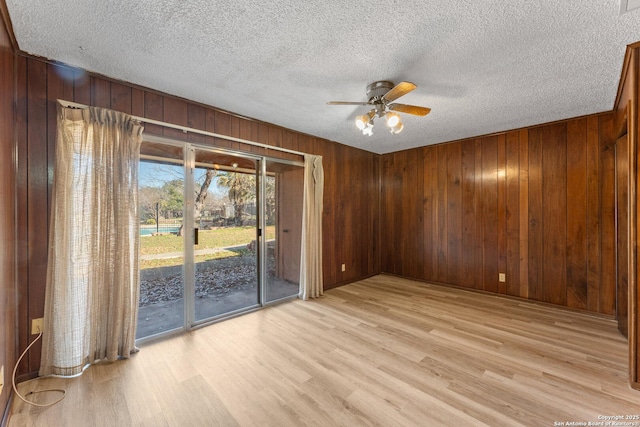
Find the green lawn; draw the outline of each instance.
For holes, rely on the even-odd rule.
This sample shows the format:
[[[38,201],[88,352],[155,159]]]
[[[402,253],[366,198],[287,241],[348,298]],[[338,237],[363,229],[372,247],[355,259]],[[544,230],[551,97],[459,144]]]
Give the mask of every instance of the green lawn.
[[[252,226],[247,226],[243,227],[227,227],[211,230],[201,230],[199,233],[199,243],[195,249],[204,249],[235,246],[247,244],[256,239],[256,229]],[[172,234],[164,234],[166,235],[149,236],[145,236],[140,239],[140,255],[169,253],[174,252],[181,252],[183,248],[183,238]],[[266,238],[271,239],[275,238],[275,226],[266,226]]]
[[[175,266],[182,265],[184,261],[182,257],[178,257],[174,258],[145,260],[140,260],[140,269],[149,269],[153,268]],[[243,252],[239,251],[233,251],[223,250],[214,254],[200,255],[196,255],[194,260],[196,264],[217,259],[241,256]]]

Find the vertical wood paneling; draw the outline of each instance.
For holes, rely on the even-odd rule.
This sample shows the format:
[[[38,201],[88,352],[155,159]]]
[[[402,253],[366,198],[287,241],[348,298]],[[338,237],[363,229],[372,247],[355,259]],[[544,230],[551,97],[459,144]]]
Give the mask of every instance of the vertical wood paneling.
[[[422,175],[423,177],[423,165],[419,156],[420,150],[415,150],[407,151],[403,161],[406,166],[405,172],[403,178],[403,200],[407,200],[409,208],[402,211],[403,224],[409,224],[409,227],[402,229],[402,237],[400,242],[401,248],[403,267],[403,275],[413,278],[422,278],[423,270],[422,262],[424,250],[423,239],[422,200],[424,193]]]
[[[28,303],[30,319],[42,317],[44,310],[44,290],[47,267],[47,255],[48,217],[42,214],[49,211],[48,196],[49,175],[48,171],[47,112],[48,103],[47,96],[47,64],[40,61],[30,61],[27,68],[27,138],[27,165],[28,171],[27,194],[27,204],[30,208],[27,213],[28,233],[27,237],[28,253]],[[38,355],[42,345],[38,342],[34,346],[27,359],[27,373],[38,369],[39,359]],[[29,338],[28,322],[23,326],[23,332]]]
[[[316,146],[316,139],[308,135],[300,134],[298,136],[298,151],[309,153],[320,153],[319,149]]]
[[[91,80],[89,76],[84,72],[79,70],[74,70],[73,75],[73,84],[74,88],[73,91],[73,101],[86,105],[91,105]]]
[[[409,266],[411,262],[407,257],[411,246],[410,242],[404,240],[407,238],[406,228],[410,227],[413,221],[406,212],[411,209],[412,203],[415,203],[415,193],[407,190],[411,185],[408,170],[415,166],[410,160],[408,152],[394,153],[394,164],[400,166],[396,168],[395,179],[402,203],[394,203],[395,215],[395,221],[393,225],[395,232],[395,239],[393,243],[395,249],[395,253],[401,255],[398,257],[394,257],[395,270],[401,275],[410,274]],[[401,227],[404,223],[409,227],[405,228]],[[406,199],[407,204],[403,203]]]
[[[408,157],[408,152],[404,151],[394,154],[393,159],[394,164],[397,165],[394,179],[397,190],[401,196],[402,200],[407,200],[407,204],[403,203],[395,203],[393,207],[395,211],[393,227],[398,238],[394,240],[395,247],[394,253],[401,255],[394,258],[394,270],[401,275],[408,274],[409,270],[407,266],[412,262],[406,258],[409,251],[407,247],[407,236],[406,227],[402,227],[403,224],[407,224],[407,226],[411,226],[412,220],[406,223],[408,216],[406,210],[415,199],[410,197],[408,201],[407,198],[411,194],[407,190],[411,185],[408,179],[407,170],[411,165],[407,163]]]
[[[587,309],[591,311],[600,311],[601,307],[600,301],[601,273],[601,247],[600,214],[601,199],[600,188],[601,171],[600,156],[599,129],[599,117],[589,117],[587,120]]]
[[[588,290],[587,279],[587,209],[587,122],[585,118],[567,123],[567,134],[567,306],[576,308],[587,309],[587,294]]]
[[[475,170],[476,156],[474,140],[465,140],[461,145],[462,183],[462,264],[461,270],[463,279],[459,285],[476,289],[478,280],[475,252],[474,250],[476,237],[476,227],[481,227],[477,220],[475,197],[476,181]]]
[[[384,225],[384,232],[381,232],[381,240],[386,248],[395,241],[394,234],[394,218],[395,210],[393,206],[395,202],[394,191],[394,184],[393,173],[394,167],[393,163],[394,155],[388,155],[383,157],[381,164],[381,179],[385,184],[382,188],[381,204],[382,208],[382,222]],[[395,274],[392,257],[384,255],[381,259],[381,270]],[[389,253],[388,249],[385,253]]]
[[[270,126],[265,123],[257,123],[257,139],[254,139],[254,141],[264,144],[269,144],[269,140]],[[267,151],[260,147],[254,146],[250,148],[252,152],[257,154],[266,155]]]
[[[188,109],[186,101],[168,97],[165,97],[163,104],[163,121],[173,124],[183,126],[188,126]],[[163,135],[166,137],[184,141],[188,138],[186,133],[178,129],[174,129],[166,127],[163,130]]]
[[[136,88],[132,88],[131,101],[132,105],[132,109],[131,113],[136,116],[143,117],[144,115],[144,91]]]
[[[47,162],[48,166],[47,189],[47,218],[50,214],[53,177],[53,168],[55,157],[55,146],[54,142],[56,138],[57,128],[57,113],[58,99],[67,100],[72,98],[73,94],[73,81],[66,78],[67,73],[60,72],[59,68],[48,63],[47,68],[47,101],[48,103],[46,112],[47,116],[47,133],[48,157]]]
[[[491,292],[498,292],[498,232],[499,234],[498,222],[498,138],[496,137],[483,138],[482,151],[483,149],[482,164],[482,191],[483,207],[482,226],[484,231],[483,242],[483,290]]]
[[[335,284],[339,282],[338,275],[338,258],[339,254],[336,254],[335,248],[339,240],[336,234],[339,229],[336,220],[343,214],[338,198],[337,191],[329,191],[324,193],[323,228],[323,253],[328,255],[323,260],[323,272],[325,283]],[[336,189],[339,183],[337,173],[335,166],[336,157],[335,152],[336,145],[330,145],[322,147],[323,164],[325,179],[325,187]]]
[[[374,171],[374,177],[378,170],[379,156],[371,156],[363,152],[359,152],[359,155],[362,159],[361,167],[359,174],[362,185],[369,187],[365,193],[362,205],[358,206],[358,211],[363,213],[363,217],[360,233],[371,236],[371,239],[367,245],[359,245],[361,252],[359,258],[367,264],[362,266],[356,266],[358,270],[365,268],[369,270],[375,270],[379,271],[379,239],[380,219],[379,198],[380,194],[379,185],[379,174],[378,178],[371,180],[367,170]],[[419,210],[422,206],[420,203]]]
[[[411,178],[415,185],[417,192],[415,203],[412,207],[411,213],[414,217],[414,235],[408,235],[407,240],[411,246],[411,250],[415,251],[416,255],[415,260],[411,268],[413,278],[420,279],[424,270],[424,219],[422,215],[424,195],[424,162],[422,162],[422,150],[416,149],[411,151],[411,160],[415,167],[414,173]]]
[[[382,194],[386,201],[382,206],[382,218],[393,225],[383,234],[393,236],[392,248],[382,254],[382,271],[410,276],[415,240],[422,239],[423,255],[413,256],[423,260],[422,279],[517,296],[607,314],[615,308],[615,248],[611,247],[615,232],[611,188],[614,182],[608,150],[612,143],[612,114],[606,114],[533,127],[491,136],[423,147],[421,157],[411,150],[382,156]],[[405,214],[412,211],[414,203],[422,203],[422,208],[414,214],[421,217],[422,237],[404,231],[415,228],[417,220]],[[411,174],[416,158],[422,161],[423,190],[416,187]],[[506,283],[499,282],[499,273],[506,273]]]
[[[154,93],[149,92],[145,92],[144,97],[144,118],[163,121],[163,112],[164,110],[163,105],[164,97]],[[163,135],[163,128],[158,125],[150,124],[146,123],[144,126],[144,133],[161,136]]]
[[[518,296],[525,298],[529,298],[529,257],[528,253],[529,249],[529,165],[529,134],[526,129],[519,131],[519,235],[519,252],[520,288]]]
[[[268,145],[276,147],[281,147],[283,138],[283,129],[279,128],[270,127],[268,134]],[[274,157],[281,158],[283,153],[281,151],[273,150],[267,150],[266,155]]]
[[[293,132],[284,132],[282,143],[282,147],[290,150],[299,151],[298,140],[298,134]]]
[[[258,124],[234,116],[230,116],[226,135],[227,135],[233,138],[241,138],[251,140],[258,142],[258,135],[257,128]],[[227,141],[228,145],[232,150],[241,151],[248,153],[254,152],[253,147],[233,141]],[[256,126],[254,130],[252,123]]]
[[[91,98],[90,105],[97,107],[106,108],[110,108],[110,82],[106,80],[96,77],[91,76],[90,79],[90,88]]]
[[[402,268],[404,260],[401,259],[403,255],[402,249],[404,245],[402,241],[403,231],[401,227],[403,219],[405,189],[403,183],[403,177],[406,164],[404,163],[406,152],[401,153],[394,153],[393,158],[394,170],[393,168],[394,197],[396,197],[392,205],[394,212],[394,222],[389,226],[393,231],[393,238],[390,242],[390,245],[393,249],[393,253],[401,254],[401,256],[392,257],[392,265],[393,271],[397,274],[402,274]]]
[[[189,104],[187,106],[187,126],[193,128],[201,130],[206,130],[206,112],[204,107],[199,105]],[[193,143],[202,144],[207,144],[206,136],[190,132],[188,135],[188,141]]]
[[[612,136],[613,130],[613,119],[608,115],[607,118],[599,117],[601,171],[602,175],[600,180],[601,188],[601,265],[602,281],[600,289],[600,311],[607,314],[615,314],[616,255],[615,204],[615,141]]]
[[[543,232],[542,285],[542,301],[563,305],[566,301],[566,193],[567,189],[566,170],[566,124],[542,126],[542,179],[543,197],[542,210]]]
[[[231,115],[230,132],[229,136],[236,138],[240,138],[240,125],[241,121],[247,121],[244,119],[242,119],[235,115]],[[260,137],[257,141],[268,145],[268,136],[265,140],[264,137],[261,141]],[[267,129],[266,134],[268,135],[269,130],[270,126],[266,125]],[[259,150],[263,150],[261,148],[255,147]],[[261,152],[263,151],[258,151]]]
[[[462,186],[462,148],[461,144],[447,144],[447,238],[447,269],[448,283],[459,286],[462,284],[463,258],[462,233],[463,229]]]
[[[211,109],[206,109],[205,116],[205,131],[213,133],[217,133],[215,126],[215,110]],[[216,139],[212,137],[208,136],[205,138],[207,145],[212,146],[216,146]]]
[[[14,133],[16,124],[14,114],[15,90],[15,83],[16,57],[13,52],[4,24],[0,24],[0,269],[2,276],[0,283],[0,365],[5,366],[4,388],[0,396],[0,413],[4,414],[12,392],[8,379],[15,363],[17,351],[16,346],[16,314],[17,305],[15,288],[17,227],[15,220],[16,197],[15,186],[17,178],[17,172],[15,164],[15,144]]]
[[[506,139],[504,134],[497,136],[497,146],[498,150],[497,161],[497,225],[498,243],[497,247],[498,253],[498,262],[497,271],[506,275],[507,259],[506,260],[507,242],[506,217]],[[500,282],[498,279],[497,284],[499,293],[506,294],[506,282]]]
[[[214,111],[214,126],[216,134],[230,136],[231,132],[231,119],[230,115],[224,113],[219,111]],[[215,138],[215,146],[223,148],[231,148],[231,142],[225,139]]]
[[[542,272],[544,262],[543,253],[543,210],[542,155],[542,145],[543,135],[542,128],[535,128],[530,130],[528,142],[529,177],[528,188],[529,199],[528,204],[528,219],[529,223],[528,236],[528,246],[529,298],[536,300],[541,300],[543,293],[543,276]]]
[[[351,235],[357,233],[355,204],[357,204],[362,195],[351,194],[351,200],[347,200],[344,196],[349,190],[348,189],[351,183],[355,184],[357,182],[356,167],[347,170],[339,171],[332,168],[332,172],[336,177],[337,193],[341,210],[341,215],[333,220],[337,221],[335,225],[345,232],[345,240],[342,245],[336,245],[335,251],[336,255],[336,274],[340,281],[348,281],[353,273],[355,262],[352,258],[355,253],[355,243],[351,239]],[[336,147],[336,156],[356,166],[357,162],[355,156],[346,146],[339,144]],[[342,275],[338,275],[341,270],[341,265],[344,263],[347,270]]]
[[[111,109],[129,114],[132,114],[132,87],[112,82],[110,89],[110,107]]]
[[[447,145],[439,145],[436,149],[438,165],[436,169],[438,186],[437,187],[438,194],[437,199],[437,224],[436,233],[437,263],[438,267],[437,274],[437,281],[444,283],[448,283],[449,279],[448,275],[447,260],[448,245],[447,234],[448,221],[447,214],[447,208],[448,204],[447,195],[448,195],[447,188]]]
[[[259,141],[260,130],[261,128],[261,124],[254,121],[250,122],[249,130],[250,140],[253,141]],[[246,151],[248,152],[251,150],[247,149]]]
[[[485,233],[484,222],[484,211],[485,201],[483,197],[483,176],[482,161],[484,154],[482,148],[482,139],[474,139],[475,151],[475,189],[474,193],[477,218],[476,219],[476,233],[473,251],[475,254],[475,289],[484,289],[484,237]]]
[[[348,185],[353,182],[352,169],[339,171],[331,166],[331,173],[333,177],[333,181],[338,189],[336,193],[340,214],[335,216],[332,220],[336,228],[344,231],[345,244],[341,245],[336,245],[334,248],[335,260],[334,269],[337,279],[336,280],[341,282],[347,280],[352,271],[341,272],[341,265],[352,267],[349,258],[352,254],[352,249],[353,245],[349,242],[349,235],[354,231],[352,222],[353,218],[352,204],[344,197],[345,191],[348,191]],[[346,151],[344,145],[336,145],[335,150],[335,156],[350,162],[352,162],[351,156]],[[353,193],[350,197],[354,197]]]
[[[30,314],[28,296],[29,274],[29,216],[26,210],[28,203],[28,192],[29,174],[27,156],[29,150],[28,143],[28,99],[27,95],[28,79],[28,66],[26,58],[18,55],[16,62],[17,97],[16,102],[16,133],[18,164],[17,171],[17,195],[16,202],[18,206],[17,227],[18,243],[17,247],[18,269],[17,280],[18,284],[17,325],[18,349],[24,349],[28,344],[29,332],[27,328]],[[27,361],[23,361],[18,371],[21,374],[28,371]]]
[[[618,328],[624,336],[628,336],[629,268],[629,239],[628,235],[629,229],[629,158],[628,135],[625,135],[617,140],[615,149],[616,171],[616,181],[617,245],[616,249],[617,253],[616,259],[617,263],[616,303],[616,318],[618,321]]]
[[[505,175],[504,179],[505,185],[505,222],[506,246],[505,250],[506,264],[505,270],[506,274],[506,287],[505,292],[510,295],[516,296],[520,296],[520,214],[520,190],[519,159],[520,143],[519,132],[511,132],[506,135],[505,150]]]
[[[424,147],[422,150],[422,160],[424,164],[423,171],[423,228],[424,250],[423,258],[424,260],[424,278],[427,280],[436,281],[437,252],[435,248],[434,241],[436,234],[434,228],[437,220],[436,211],[436,183],[433,176],[436,159],[436,151],[434,147]],[[382,156],[382,162],[384,165],[388,156]],[[385,182],[381,189],[384,193],[387,187]],[[383,204],[382,215],[384,215],[385,211]],[[381,269],[385,271],[383,266],[381,264]],[[382,175],[383,180],[387,175]],[[385,255],[383,259],[388,258]]]
[[[438,179],[440,166],[438,156],[438,150],[437,146],[431,147],[431,155],[434,162],[431,167],[431,193],[433,202],[432,219],[432,238],[431,242],[432,248],[433,281],[437,281],[440,273],[440,269],[447,267],[439,265],[439,254],[440,250],[439,241],[440,217],[439,213],[440,209],[439,188],[441,185]]]
[[[369,209],[371,221],[367,233],[368,236],[372,236],[372,240],[370,244],[368,271],[377,272],[381,272],[381,242],[382,218],[381,199],[382,195],[381,188],[381,156],[368,156],[368,161],[370,165],[373,179],[370,179],[369,195],[370,199]],[[298,144],[298,150],[300,150],[300,144]]]
[[[346,217],[345,225],[345,229],[350,230],[348,235],[346,236],[349,243],[344,246],[343,251],[344,260],[346,264],[346,274],[343,280],[351,280],[355,271],[359,268],[358,264],[365,261],[367,258],[365,251],[368,245],[357,245],[350,236],[355,235],[361,235],[366,231],[363,227],[363,223],[366,221],[367,213],[362,210],[363,203],[366,196],[366,192],[362,191],[357,193],[356,198],[347,204],[349,213]],[[360,153],[349,150],[348,154],[354,167],[349,170],[349,182],[360,187],[360,183],[364,184],[361,172],[363,159]],[[414,260],[419,259],[415,256]]]
[[[337,225],[334,220],[342,214],[341,207],[336,193],[330,192],[324,194],[323,231],[323,244],[330,254],[323,264],[323,270],[325,281],[332,283],[337,283],[341,277],[337,256],[335,252],[336,243],[333,236],[337,229]],[[336,157],[334,145],[329,147],[323,147],[322,152],[325,177],[325,185],[334,188],[339,184],[332,163]]]

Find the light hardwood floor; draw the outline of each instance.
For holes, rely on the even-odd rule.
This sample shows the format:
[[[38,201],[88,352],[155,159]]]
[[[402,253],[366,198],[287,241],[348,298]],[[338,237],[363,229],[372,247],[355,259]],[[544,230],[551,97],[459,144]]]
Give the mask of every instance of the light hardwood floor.
[[[612,320],[542,305],[421,283],[383,275],[328,291],[321,299],[306,302],[298,300],[235,318],[174,338],[146,345],[130,360],[91,367],[77,379],[40,379],[20,384],[21,392],[58,386],[67,389],[67,398],[49,409],[35,409],[15,399],[8,426],[299,426],[357,426],[362,425],[415,426],[552,426],[556,423],[598,421],[599,416],[640,415],[640,392],[629,389],[627,381],[627,344]]]

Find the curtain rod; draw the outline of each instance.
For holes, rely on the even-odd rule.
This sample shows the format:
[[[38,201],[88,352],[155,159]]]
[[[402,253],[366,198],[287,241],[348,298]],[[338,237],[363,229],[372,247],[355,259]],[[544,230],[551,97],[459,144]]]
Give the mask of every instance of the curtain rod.
[[[135,120],[149,124],[158,125],[164,127],[180,130],[186,133],[190,132],[198,134],[222,139],[231,141],[250,145],[272,150],[284,152],[297,155],[304,156],[305,153],[297,151],[247,140],[214,133],[197,129],[146,118],[130,115]],[[58,103],[64,107],[82,109],[90,108],[88,105],[81,104],[70,101],[58,99]]]

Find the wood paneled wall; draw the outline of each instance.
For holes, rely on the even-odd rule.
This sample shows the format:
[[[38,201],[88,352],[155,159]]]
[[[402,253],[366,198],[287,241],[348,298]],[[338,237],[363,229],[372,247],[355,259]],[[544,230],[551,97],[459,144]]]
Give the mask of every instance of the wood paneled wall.
[[[13,220],[13,208],[18,208],[17,225],[0,228],[0,266],[3,272],[0,302],[5,302],[1,312],[5,327],[0,330],[0,362],[11,368],[16,355],[30,342],[29,327],[31,319],[42,316],[47,262],[47,242],[55,141],[56,98],[119,110],[137,115],[323,156],[326,182],[323,223],[325,289],[382,272],[531,299],[612,315],[615,311],[615,165],[614,146],[618,116],[612,113],[587,117],[488,136],[378,156],[371,153],[238,116],[133,85],[118,82],[26,56],[15,56],[2,38],[0,77],[0,226]],[[196,135],[185,136],[192,142],[263,153],[263,149]],[[36,346],[18,371],[22,378],[34,375],[38,368],[40,348]],[[145,132],[183,139],[184,133],[147,124]],[[12,169],[14,130],[17,141],[18,173]],[[14,75],[17,80],[15,122],[13,109]],[[10,277],[17,257],[16,286]],[[632,98],[637,112],[637,76]],[[0,397],[0,409],[9,397],[6,390]],[[498,280],[499,272],[506,275],[505,283]],[[12,248],[17,238],[17,254]],[[13,345],[17,332],[18,348]],[[268,149],[268,155],[280,155]]]
[[[381,223],[385,230],[383,234],[381,266],[383,272],[424,280],[526,298],[611,315],[615,314],[615,203],[613,114],[609,113],[503,133],[496,135],[419,148],[382,156]],[[506,282],[499,282],[499,273],[505,274]]]
[[[19,249],[18,280],[20,293],[18,335],[21,349],[25,348],[30,337],[28,333],[31,319],[43,316],[47,258],[48,214],[50,210],[56,127],[56,99],[63,99],[89,105],[109,108],[148,118],[323,156],[325,184],[323,226],[324,284],[326,289],[380,273],[377,240],[379,197],[378,156],[372,153],[302,134],[272,125],[243,118],[216,109],[124,83],[86,74],[80,70],[72,69],[25,56],[17,56],[17,122],[19,170],[18,175],[18,219]],[[147,124],[144,132],[215,146],[266,154],[274,157],[291,156],[280,152],[192,134]],[[20,375],[34,374],[39,366],[39,346],[34,346],[28,358],[19,368]],[[347,271],[340,271],[344,262]]]
[[[0,421],[1,423],[11,392],[10,377],[15,361],[16,348],[15,341],[16,325],[15,321],[16,311],[16,282],[15,278],[16,268],[15,188],[14,123],[14,65],[15,55],[3,20],[0,16],[0,273],[0,365],[4,367],[4,387],[0,397]]]
[[[632,387],[640,390],[640,378],[638,373],[640,364],[640,321],[637,308],[640,307],[640,291],[638,287],[640,280],[638,276],[637,259],[637,243],[640,238],[640,229],[637,223],[638,191],[640,180],[638,173],[638,164],[639,158],[638,143],[640,124],[639,110],[640,90],[640,42],[627,47],[615,108],[615,126],[617,137],[625,134],[628,145],[628,198],[629,227],[627,236],[629,242],[627,263],[628,267],[627,275],[628,281],[628,334],[630,355],[629,360],[629,376]]]

